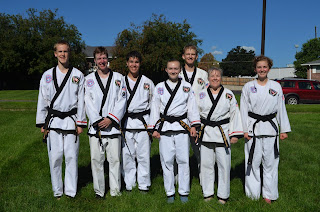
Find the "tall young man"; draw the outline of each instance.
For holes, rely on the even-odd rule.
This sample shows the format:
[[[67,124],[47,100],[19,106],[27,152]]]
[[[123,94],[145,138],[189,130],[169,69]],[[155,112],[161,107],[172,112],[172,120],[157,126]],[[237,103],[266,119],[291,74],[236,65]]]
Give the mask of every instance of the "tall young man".
[[[105,155],[106,153],[109,164],[109,174],[110,196],[116,196],[120,195],[121,182],[120,175],[120,162],[121,138],[120,123],[126,108],[126,88],[122,75],[109,69],[107,65],[108,63],[108,53],[105,47],[97,47],[94,51],[94,60],[98,67],[97,71],[86,76],[85,89],[85,96],[86,112],[89,119],[89,127],[88,131],[91,157],[91,164],[93,179],[94,190],[97,198],[103,198],[105,195],[105,186],[104,167]]]
[[[53,194],[58,200],[64,194],[70,197],[74,197],[77,191],[78,169],[78,163],[79,141],[78,134],[82,134],[83,128],[87,124],[85,115],[84,102],[84,75],[77,69],[69,65],[70,49],[70,45],[65,41],[59,41],[54,46],[54,54],[58,61],[58,65],[44,72],[40,82],[36,121],[36,125],[41,128],[41,132],[44,133],[44,138],[47,143]],[[64,187],[62,180],[62,166],[63,156],[65,156],[65,170]]]

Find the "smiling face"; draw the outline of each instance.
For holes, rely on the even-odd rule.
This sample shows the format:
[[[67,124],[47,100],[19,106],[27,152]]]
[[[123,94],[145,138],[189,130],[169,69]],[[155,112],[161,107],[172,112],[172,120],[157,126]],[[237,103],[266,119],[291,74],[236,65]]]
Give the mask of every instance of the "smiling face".
[[[167,71],[170,80],[174,82],[178,80],[178,77],[181,70],[180,63],[179,61],[169,61],[167,64],[166,73]]]
[[[260,80],[264,80],[266,79],[268,74],[270,70],[270,68],[268,62],[266,60],[262,60],[256,63],[255,72],[257,73],[258,77]]]
[[[63,64],[61,65],[66,66],[68,65],[70,53],[68,45],[64,44],[57,44],[55,47],[56,50],[55,50],[54,54],[57,59],[58,59],[58,63]]]
[[[197,53],[195,49],[187,48],[189,49],[186,49],[183,55],[182,54],[182,58],[186,61],[184,62],[189,66],[193,66],[198,57]]]
[[[94,60],[97,65],[99,70],[104,71],[108,69],[108,58],[106,54],[102,53],[97,53],[96,55],[95,53],[95,58]]]
[[[220,71],[216,70],[212,70],[214,71],[211,71],[208,77],[210,87],[214,89],[214,90],[218,89],[221,85],[221,79],[222,79]]]
[[[127,66],[129,70],[129,71],[133,76],[137,76],[139,74],[140,62],[139,58],[135,57],[130,57],[127,62]]]

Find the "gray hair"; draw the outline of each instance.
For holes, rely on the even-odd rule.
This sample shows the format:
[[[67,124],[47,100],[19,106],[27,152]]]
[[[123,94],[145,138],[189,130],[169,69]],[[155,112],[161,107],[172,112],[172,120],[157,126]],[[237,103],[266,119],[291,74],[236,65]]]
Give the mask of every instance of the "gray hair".
[[[208,74],[208,78],[213,71],[217,71],[220,72],[221,78],[223,75],[223,70],[219,68],[215,67],[211,67],[210,69],[209,67]]]

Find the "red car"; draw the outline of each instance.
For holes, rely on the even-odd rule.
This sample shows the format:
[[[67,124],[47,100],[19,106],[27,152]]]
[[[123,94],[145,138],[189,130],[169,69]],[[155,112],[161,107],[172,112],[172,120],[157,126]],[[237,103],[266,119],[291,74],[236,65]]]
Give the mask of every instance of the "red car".
[[[281,84],[285,98],[286,104],[291,104],[293,105],[298,104],[303,102],[308,103],[320,103],[320,85],[319,81],[315,80],[311,80],[294,78],[284,78],[280,79],[276,79],[275,81],[279,82]]]

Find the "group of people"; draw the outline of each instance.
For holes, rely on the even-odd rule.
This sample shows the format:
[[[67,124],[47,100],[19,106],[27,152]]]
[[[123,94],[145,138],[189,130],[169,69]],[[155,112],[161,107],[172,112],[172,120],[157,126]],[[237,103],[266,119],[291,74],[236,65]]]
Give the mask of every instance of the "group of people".
[[[151,186],[150,171],[150,147],[153,138],[159,138],[159,149],[165,189],[168,203],[173,203],[175,199],[176,183],[181,202],[187,202],[190,189],[189,149],[190,143],[198,162],[200,183],[205,201],[209,201],[214,197],[215,163],[218,169],[218,183],[217,196],[219,203],[225,204],[230,194],[231,145],[244,135],[245,141],[245,160],[246,164],[245,194],[252,199],[260,199],[261,185],[264,200],[268,203],[278,198],[279,137],[283,140],[291,130],[285,106],[281,86],[276,82],[268,79],[267,75],[272,65],[272,60],[264,56],[256,57],[253,65],[258,77],[244,86],[242,92],[240,109],[232,91],[222,86],[222,70],[218,68],[210,68],[207,72],[195,66],[198,56],[197,48],[191,45],[184,47],[182,57],[185,63],[182,67],[178,59],[168,60],[165,70],[169,79],[156,85],[150,79],[139,72],[142,59],[141,53],[134,51],[129,52],[126,59],[128,74],[124,76],[108,68],[108,53],[105,47],[97,47],[93,54],[98,70],[84,77],[81,71],[69,65],[70,45],[65,41],[58,41],[54,47],[54,54],[58,62],[57,66],[44,72],[40,82],[37,110],[36,124],[44,134],[43,140],[47,143],[53,194],[59,200],[63,194],[72,198],[77,194],[79,135],[87,125],[89,139],[94,192],[97,198],[105,198],[105,187],[104,164],[106,157],[109,164],[109,184],[111,196],[121,196],[121,173],[124,178],[126,189],[129,193],[137,184],[139,190],[145,194]],[[65,169],[64,184],[62,180],[62,167],[63,155],[65,159]],[[260,163],[263,167],[263,184],[260,175]]]

